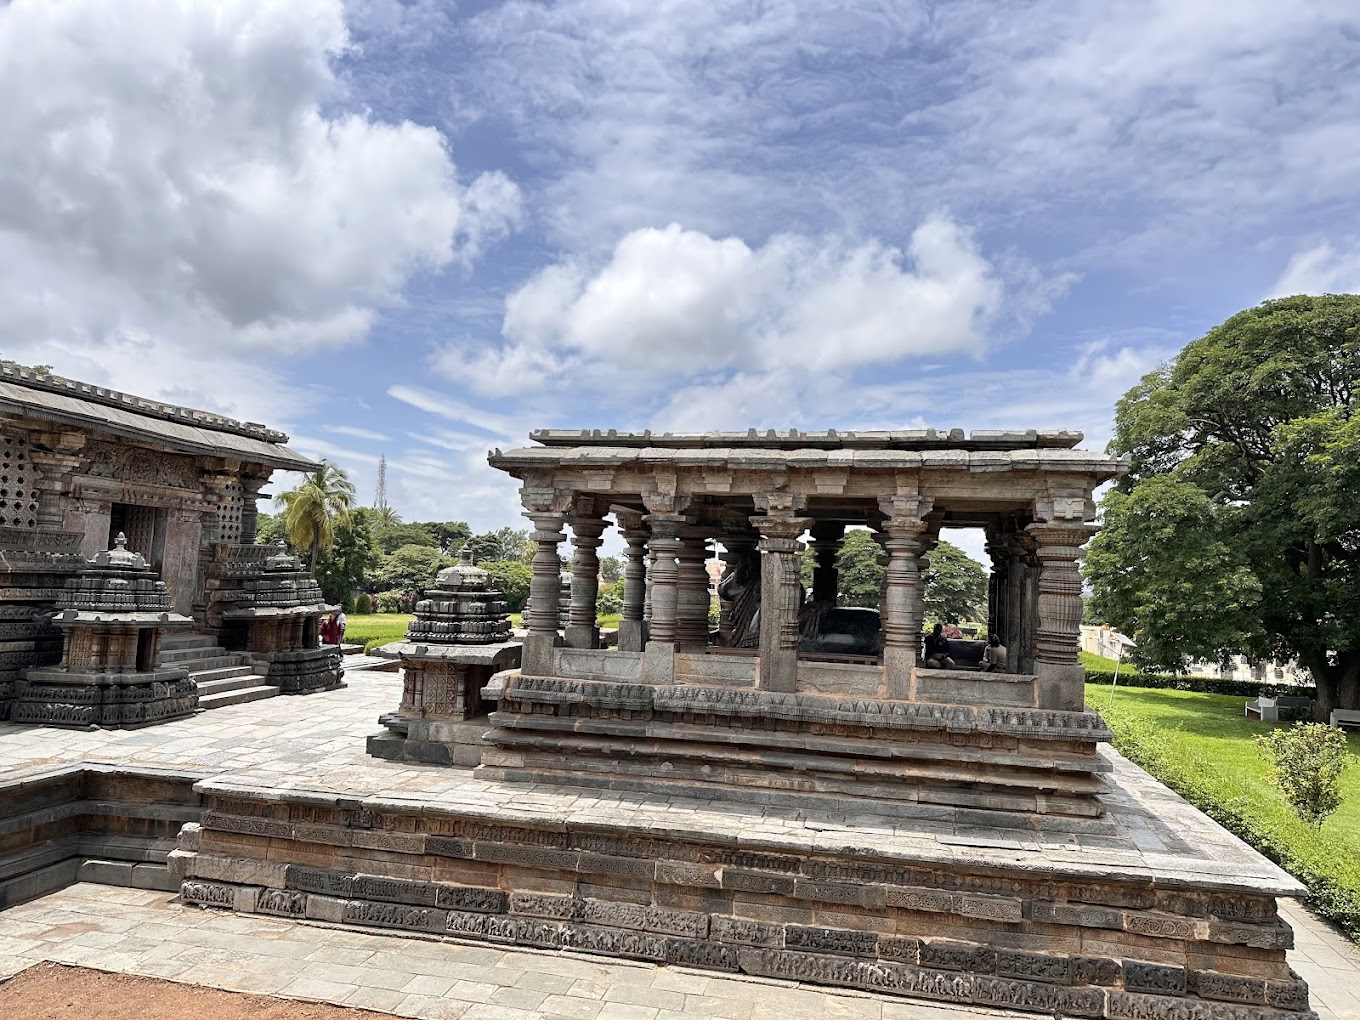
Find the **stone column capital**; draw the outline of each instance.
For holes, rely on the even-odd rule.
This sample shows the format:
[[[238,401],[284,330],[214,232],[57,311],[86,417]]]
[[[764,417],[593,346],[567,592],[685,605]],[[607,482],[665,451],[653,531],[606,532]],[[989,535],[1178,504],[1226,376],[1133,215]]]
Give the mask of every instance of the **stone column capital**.
[[[767,515],[754,515],[749,519],[760,534],[758,546],[761,552],[791,553],[796,551],[798,539],[813,522],[811,518]]]
[[[924,526],[926,517],[932,512],[934,505],[934,498],[912,494],[899,494],[880,497],[878,501],[879,510],[888,521],[918,521]]]
[[[1097,525],[1078,520],[1056,520],[1030,524],[1025,529],[1027,537],[1033,542],[1032,553],[1042,559],[1076,559],[1080,554],[1080,549],[1099,529]]]

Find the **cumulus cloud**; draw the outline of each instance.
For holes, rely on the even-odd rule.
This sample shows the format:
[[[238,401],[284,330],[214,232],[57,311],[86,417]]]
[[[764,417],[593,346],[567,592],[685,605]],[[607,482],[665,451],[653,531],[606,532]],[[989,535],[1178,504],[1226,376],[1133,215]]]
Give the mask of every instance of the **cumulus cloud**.
[[[342,111],[331,63],[350,45],[339,0],[228,0],[208,5],[159,0],[17,0],[0,8],[0,94],[23,98],[6,106],[6,130],[0,134],[0,257],[9,268],[0,284],[0,342],[10,356],[91,366],[93,379],[112,382],[119,372],[106,355],[120,346],[144,345],[158,361],[172,348],[196,352],[193,369],[175,374],[164,364],[136,389],[198,391],[200,404],[224,377],[246,383],[263,353],[285,357],[350,343],[366,335],[378,309],[398,301],[411,274],[471,258],[514,226],[521,212],[518,188],[498,172],[461,182],[443,137],[432,128]],[[232,386],[230,399],[250,400],[243,387]]]
[[[1269,290],[1268,297],[1281,297],[1299,294],[1351,293],[1360,291],[1360,250],[1339,251],[1326,241],[1293,255],[1279,279]]]
[[[735,237],[717,238],[676,225],[630,231],[598,269],[572,258],[546,267],[507,298],[502,343],[496,350],[448,344],[434,358],[435,371],[454,381],[474,380],[482,394],[505,395],[532,389],[612,391],[630,403],[692,384],[711,388],[714,376],[743,379],[749,392],[785,389],[772,381],[795,364],[807,380],[934,355],[978,355],[995,336],[1007,298],[1005,282],[968,233],[947,216],[933,216],[919,226],[902,249],[871,239],[857,243],[785,233],[756,248]],[[1032,293],[1011,295],[1011,312],[1030,306]]]

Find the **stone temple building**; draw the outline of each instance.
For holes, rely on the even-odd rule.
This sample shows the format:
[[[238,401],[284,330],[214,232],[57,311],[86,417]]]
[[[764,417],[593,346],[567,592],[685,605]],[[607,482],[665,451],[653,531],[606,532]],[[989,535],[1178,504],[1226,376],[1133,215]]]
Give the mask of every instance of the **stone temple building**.
[[[190,632],[167,635],[158,650],[164,666],[183,668],[196,678],[203,708],[279,693],[272,672],[300,668],[255,660],[247,640],[222,642],[223,627],[208,593],[224,585],[242,588],[269,587],[268,550],[255,551],[256,503],[274,471],[312,471],[318,465],[286,447],[287,436],[264,426],[151,400],[8,364],[0,364],[0,719],[6,718],[22,670],[56,665],[61,657],[61,634],[46,620],[67,580],[76,576],[93,558],[114,548],[118,535],[165,587],[168,612],[194,621]],[[317,617],[326,609],[313,587],[277,608],[292,618]],[[271,657],[316,645],[315,635],[298,626],[268,648]],[[338,657],[317,675],[314,662],[303,665],[306,690],[338,684]],[[233,572],[222,566],[229,560],[249,565]]]
[[[530,447],[491,454],[490,463],[519,479],[526,516],[534,523],[533,604],[519,667],[498,672],[477,696],[492,703],[477,768],[467,769],[445,720],[465,734],[479,708],[463,673],[447,669],[434,637],[484,633],[463,624],[495,612],[476,575],[445,578],[432,603],[402,649],[410,679],[397,714],[421,747],[391,748],[405,760],[440,761],[443,774],[397,792],[384,771],[328,793],[222,777],[198,785],[211,807],[171,857],[186,902],[404,931],[606,955],[1052,1015],[1125,1020],[1307,1020],[1309,991],[1285,960],[1293,936],[1274,901],[1303,887],[1102,745],[1112,734],[1086,704],[1077,653],[1080,606],[1079,548],[1094,531],[1094,487],[1127,470],[1122,460],[1077,449],[1073,432],[912,432],[648,434],[537,432]],[[930,668],[921,661],[921,577],[931,544],[946,524],[985,528],[993,563],[989,624],[1013,649],[1010,672]],[[849,526],[872,528],[888,565],[879,613],[837,605],[834,549]],[[629,547],[618,648],[601,648],[596,610],[597,549],[612,519]],[[712,543],[723,548],[722,613],[711,629],[706,561]],[[574,549],[569,613],[559,626],[559,549],[569,528]],[[809,600],[799,577],[800,543],[809,538],[817,566]]]

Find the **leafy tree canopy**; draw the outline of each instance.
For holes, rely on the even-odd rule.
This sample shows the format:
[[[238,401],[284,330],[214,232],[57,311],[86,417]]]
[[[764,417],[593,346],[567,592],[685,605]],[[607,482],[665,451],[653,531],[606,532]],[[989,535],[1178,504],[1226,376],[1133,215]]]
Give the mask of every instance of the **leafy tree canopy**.
[[[519,612],[525,600],[529,594],[532,575],[531,567],[520,559],[478,562],[478,566],[488,571],[491,576],[491,584],[505,595],[510,612]]]
[[[472,536],[470,542],[474,561],[478,563],[497,560],[522,560],[527,561],[532,558],[534,547],[527,530],[503,527],[498,530]]]
[[[942,540],[928,555],[929,565],[923,576],[922,588],[925,617],[928,622],[956,623],[987,619],[988,571],[959,547]]]
[[[348,515],[355,502],[355,488],[344,471],[329,461],[322,461],[316,471],[306,477],[297,488],[280,494],[274,501],[283,508],[281,516],[284,531],[293,547],[309,550],[310,568],[315,569],[319,553],[334,545],[336,524]]]
[[[369,585],[376,591],[421,591],[432,586],[439,570],[456,562],[453,558],[446,556],[433,546],[412,544],[399,548],[384,558],[368,578]]]
[[[315,570],[315,576],[327,601],[342,604],[347,602],[364,583],[367,576],[379,563],[380,558],[371,534],[374,511],[366,508],[357,508],[335,526],[335,541],[330,549],[320,555]]]
[[[1151,373],[1119,400],[1112,451],[1130,456],[1133,470],[1104,501],[1105,526],[1092,542],[1085,567],[1097,612],[1135,638],[1139,663],[1169,669],[1183,668],[1186,658],[1242,653],[1252,658],[1298,658],[1318,681],[1320,715],[1335,707],[1360,708],[1360,419],[1356,415],[1356,388],[1360,373],[1360,295],[1329,295],[1285,297],[1239,313],[1184,348],[1174,362]]]
[[[601,576],[606,584],[611,584],[620,580],[622,576],[622,563],[619,557],[613,556],[604,556],[599,559]]]
[[[431,533],[427,525],[419,523],[402,523],[398,521],[387,526],[377,522],[373,530],[376,542],[383,553],[389,554],[404,546],[415,545],[428,547],[438,551],[439,543]]]

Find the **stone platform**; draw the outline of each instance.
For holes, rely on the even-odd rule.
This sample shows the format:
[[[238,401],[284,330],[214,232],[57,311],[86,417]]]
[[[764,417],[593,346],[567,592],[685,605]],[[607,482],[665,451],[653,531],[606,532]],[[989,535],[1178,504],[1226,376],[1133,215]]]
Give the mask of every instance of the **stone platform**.
[[[13,771],[75,761],[198,769],[216,774],[195,788],[209,802],[200,829],[188,828],[174,857],[186,899],[256,913],[624,957],[972,1004],[1089,1016],[1280,1018],[1307,1016],[1306,986],[1291,974],[1284,955],[1293,934],[1276,912],[1275,897],[1300,892],[1297,883],[1108,749],[1099,752],[1111,769],[1103,833],[1027,831],[1002,840],[959,807],[928,821],[824,810],[486,781],[460,769],[411,768],[366,757],[361,738],[397,693],[397,676],[356,673],[351,690],[279,705],[264,720],[244,705],[215,712],[210,729],[192,719],[167,724],[155,732],[38,734],[0,725],[0,765]]]

